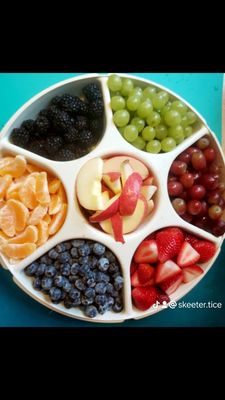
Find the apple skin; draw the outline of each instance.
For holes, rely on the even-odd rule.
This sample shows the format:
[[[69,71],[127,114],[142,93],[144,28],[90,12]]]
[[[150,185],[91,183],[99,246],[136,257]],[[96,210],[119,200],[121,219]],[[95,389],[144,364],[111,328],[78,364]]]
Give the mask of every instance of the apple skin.
[[[152,185],[154,181],[154,177],[150,175],[143,181],[143,185]]]
[[[119,202],[120,194],[117,194],[106,203],[104,209],[100,211],[98,211],[89,218],[89,220],[91,223],[95,223],[100,222],[112,217],[113,215],[117,213],[119,206]]]
[[[119,211],[121,216],[129,216],[133,214],[137,204],[138,199],[140,194],[142,182],[142,179],[139,173],[133,172],[128,178],[126,181],[121,194],[120,198],[119,207]]]
[[[118,212],[112,216],[111,219],[111,224],[113,232],[114,237],[117,242],[125,243],[123,236],[123,223],[121,215]]]
[[[104,173],[102,178],[103,180],[103,181],[113,193],[117,194],[121,192],[122,189],[121,184],[120,175],[122,175],[118,172],[109,172],[105,174]]]
[[[129,160],[127,159],[121,163],[120,167],[121,173],[122,185],[124,186],[127,180],[132,174],[134,172],[135,172],[133,168],[132,168]]]
[[[149,171],[148,169],[143,162],[140,161],[133,157],[123,155],[121,156],[115,156],[104,160],[103,173],[107,173],[112,171],[117,172],[121,172],[121,171],[120,167],[123,161],[128,160],[130,161],[130,164],[133,170],[141,175],[142,179],[146,179],[149,175]]]

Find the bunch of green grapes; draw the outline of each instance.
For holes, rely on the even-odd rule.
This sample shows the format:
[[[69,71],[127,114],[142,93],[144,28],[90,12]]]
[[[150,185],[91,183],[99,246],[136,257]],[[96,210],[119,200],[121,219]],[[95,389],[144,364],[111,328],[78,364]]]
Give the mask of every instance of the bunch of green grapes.
[[[195,113],[189,110],[185,104],[178,100],[172,100],[167,92],[161,90],[157,91],[156,87],[148,86],[143,89],[135,85],[131,79],[127,78],[123,78],[114,74],[109,76],[108,81],[111,97],[111,107],[113,111],[113,120],[120,132],[126,140],[137,148],[152,153],[168,152],[172,150],[186,138],[192,135],[193,131],[193,126],[197,120]]]

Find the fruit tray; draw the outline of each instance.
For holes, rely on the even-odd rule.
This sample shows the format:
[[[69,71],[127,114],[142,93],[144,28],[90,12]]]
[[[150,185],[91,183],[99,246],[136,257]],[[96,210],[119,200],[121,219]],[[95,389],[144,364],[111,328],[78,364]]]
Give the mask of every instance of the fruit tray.
[[[68,207],[65,222],[56,234],[48,239],[46,243],[39,247],[30,255],[18,262],[12,263],[4,255],[0,253],[0,261],[3,267],[9,270],[13,277],[14,282],[29,295],[43,305],[57,312],[70,317],[94,322],[107,323],[123,322],[128,319],[138,319],[146,317],[163,310],[164,306],[152,307],[144,311],[139,310],[132,304],[130,269],[133,256],[140,243],[151,234],[166,227],[178,227],[189,233],[210,241],[216,245],[217,250],[211,260],[203,264],[205,273],[188,283],[182,284],[170,296],[171,301],[176,301],[188,293],[205,275],[212,266],[220,251],[224,239],[224,235],[217,237],[205,230],[191,224],[180,217],[173,208],[167,189],[167,181],[171,165],[178,156],[202,137],[210,136],[211,146],[216,149],[218,162],[223,165],[219,177],[224,181],[225,175],[225,160],[219,143],[215,135],[211,130],[202,116],[189,104],[176,94],[166,88],[151,81],[124,74],[119,75],[124,78],[130,78],[136,86],[143,88],[150,85],[158,90],[162,90],[168,93],[172,99],[180,100],[198,116],[198,123],[196,131],[179,144],[171,151],[158,154],[149,153],[136,148],[124,139],[113,121],[113,112],[110,106],[110,93],[107,82],[108,75],[89,74],[69,79],[58,83],[48,88],[32,98],[15,113],[2,130],[0,151],[2,156],[19,155],[24,156],[28,162],[40,167],[60,180],[64,186],[67,198]],[[78,308],[66,309],[61,303],[54,304],[41,292],[33,288],[31,279],[24,274],[24,269],[30,264],[58,244],[71,239],[86,239],[101,243],[114,253],[120,264],[124,280],[123,295],[124,309],[117,313],[108,311],[102,315],[98,314],[94,319],[88,317]],[[125,243],[115,241],[114,237],[91,224],[79,203],[76,193],[77,179],[79,172],[86,162],[97,157],[108,159],[114,156],[125,156],[138,160],[146,166],[154,177],[157,190],[154,199],[154,209],[134,231],[124,235]],[[98,82],[102,91],[104,103],[104,123],[103,136],[95,148],[87,154],[80,158],[65,162],[51,160],[29,151],[12,143],[9,138],[13,129],[19,127],[24,120],[35,118],[41,109],[45,108],[54,96],[59,96],[65,93],[79,95],[83,86],[93,82]],[[89,188],[87,187],[86,192],[89,196]]]

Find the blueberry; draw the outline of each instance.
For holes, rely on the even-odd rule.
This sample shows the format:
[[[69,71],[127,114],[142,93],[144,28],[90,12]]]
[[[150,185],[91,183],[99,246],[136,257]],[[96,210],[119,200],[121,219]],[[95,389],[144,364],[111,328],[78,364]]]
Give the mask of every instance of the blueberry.
[[[52,249],[48,252],[48,255],[51,259],[56,260],[58,256],[58,253],[54,248]]]
[[[106,293],[106,289],[107,287],[105,283],[101,282],[99,283],[97,283],[95,287],[95,289],[96,293],[100,294],[104,294]]]
[[[64,301],[64,306],[68,309],[72,308],[73,307],[73,303],[71,299],[67,298],[65,298]]]
[[[91,271],[88,264],[82,264],[84,265],[80,266],[79,272],[82,276],[86,276],[86,273],[87,275],[90,271],[91,273]]]
[[[80,266],[78,263],[73,263],[71,267],[70,273],[73,275],[75,275],[79,272]]]
[[[116,257],[115,256],[111,251],[107,249],[105,252],[105,257],[108,258],[108,259],[110,263],[114,263],[116,261]]]
[[[89,278],[87,281],[87,285],[92,288],[93,287],[95,287],[96,283],[94,278]]]
[[[103,315],[104,313],[108,311],[109,307],[107,303],[103,305],[99,305],[98,310],[99,313]]]
[[[96,277],[96,281],[99,282],[103,282],[108,283],[110,279],[110,277],[106,274],[102,272],[97,272]]]
[[[116,290],[120,290],[122,289],[124,280],[122,276],[120,275],[119,275],[115,278],[114,282],[114,286]]]
[[[72,285],[69,281],[69,280],[65,278],[64,283],[63,281],[63,285],[62,287],[64,291],[68,293],[72,289]]]
[[[72,246],[76,248],[81,246],[85,244],[85,241],[84,240],[76,239],[72,241]]]
[[[114,286],[110,283],[108,283],[106,287],[106,291],[108,294],[112,294],[114,291]]]
[[[25,274],[30,277],[34,275],[36,272],[38,268],[39,264],[38,262],[33,262],[33,263],[26,267],[25,270]]]
[[[73,307],[77,307],[77,306],[81,305],[81,298],[78,298],[72,301],[72,303]]]
[[[53,281],[54,280],[50,277],[44,276],[46,277],[42,278],[41,283],[41,285],[44,290],[48,290],[52,287]]]
[[[93,268],[97,265],[98,261],[98,259],[94,256],[90,256],[90,262],[91,268]]]
[[[89,269],[90,270],[86,271],[85,276],[87,279],[90,279],[95,277],[95,274],[93,273],[94,272]]]
[[[109,306],[112,306],[113,305],[115,301],[113,297],[109,296],[108,295],[107,302]]]
[[[59,253],[58,260],[62,263],[67,263],[70,259],[71,258],[69,253],[68,252],[64,252],[60,254]]]
[[[67,263],[65,264],[61,264],[60,270],[62,275],[67,276],[71,275],[70,274],[71,268],[69,264]]]
[[[75,300],[79,298],[80,298],[80,291],[75,288],[72,288],[69,293],[69,297],[70,299]]]
[[[90,287],[86,289],[84,293],[84,295],[88,298],[94,297],[95,295],[95,289],[94,289]]]
[[[79,280],[76,280],[75,285],[77,289],[81,290],[81,291],[86,289],[86,287],[84,283],[83,283],[81,279],[77,279]]]
[[[57,302],[60,301],[62,292],[61,291],[59,288],[55,287],[51,287],[50,291],[49,292],[50,297],[53,302]]]
[[[114,289],[114,290],[111,294],[111,296],[116,297],[114,298],[119,297],[119,292]]]
[[[80,256],[78,260],[79,264],[83,265],[84,264],[89,264],[90,260],[90,257],[88,256]]]
[[[33,280],[32,286],[33,284],[33,288],[37,290],[41,290],[41,278],[37,277]]]
[[[41,263],[46,263],[44,264],[51,265],[52,263],[52,262],[51,258],[50,258],[46,255],[42,256],[40,259]]]
[[[93,247],[93,251],[96,255],[100,256],[104,254],[105,252],[105,246],[99,243],[95,243]]]
[[[116,273],[112,275],[112,276],[114,280],[119,276],[120,276],[120,272],[116,272]]]
[[[95,296],[95,302],[99,305],[104,305],[107,301],[107,297],[104,295],[99,295]]]
[[[62,243],[59,244],[55,246],[55,250],[59,253],[61,253],[65,251],[66,249],[64,244]]]
[[[59,260],[56,260],[54,263],[55,268],[58,270],[60,269],[61,264]]]
[[[61,297],[61,301],[65,299],[67,295],[68,294],[64,291],[62,291]]]
[[[79,279],[78,275],[70,275],[68,278],[70,282],[74,284],[77,279]]]
[[[62,288],[64,283],[66,279],[64,276],[60,275],[56,276],[55,275],[54,282],[54,283],[57,287]]]
[[[97,316],[98,312],[96,307],[92,305],[90,305],[86,307],[84,311],[86,316],[90,318],[93,318]]]
[[[55,267],[50,265],[46,267],[45,271],[45,275],[50,278],[54,277],[56,275],[57,271]]]
[[[94,297],[86,298],[88,297],[82,296],[81,299],[81,304],[85,306],[92,304],[93,304],[94,301]]]
[[[89,245],[87,244],[83,244],[83,245],[78,247],[78,253],[82,256],[88,256],[90,254],[91,250]]]
[[[114,312],[119,312],[123,309],[123,305],[122,305],[121,301],[116,301],[112,308]]]
[[[103,257],[101,257],[98,261],[98,267],[100,271],[105,272],[108,270],[109,266],[109,260],[107,258]]]
[[[108,271],[111,275],[112,274],[119,272],[119,267],[118,265],[114,263],[110,263]]]
[[[64,245],[66,250],[70,250],[72,247],[72,245],[70,241],[66,241],[68,242],[64,242]]]
[[[45,272],[47,265],[43,263],[39,264],[39,265],[35,274],[37,276],[41,276],[45,274]]]
[[[77,257],[78,255],[78,253],[77,248],[73,247],[72,248],[70,252],[71,256],[73,257]]]

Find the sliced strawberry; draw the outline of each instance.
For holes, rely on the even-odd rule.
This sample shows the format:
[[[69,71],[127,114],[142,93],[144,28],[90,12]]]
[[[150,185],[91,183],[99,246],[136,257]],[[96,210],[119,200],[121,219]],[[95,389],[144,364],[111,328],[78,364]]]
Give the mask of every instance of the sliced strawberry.
[[[160,284],[160,288],[168,295],[172,294],[179,286],[181,283],[183,279],[183,271],[179,272],[175,275],[172,276],[168,278],[162,282]]]
[[[181,271],[180,267],[174,262],[172,260],[168,260],[164,263],[159,263],[156,268],[155,281],[157,283],[159,283],[168,278],[174,275]]]
[[[136,307],[141,310],[144,311],[151,307],[156,301],[157,299],[157,289],[153,286],[147,286],[145,287],[137,287],[132,290],[132,295],[133,301]]]
[[[156,237],[155,233],[151,233],[145,240],[155,239],[155,235]]]
[[[158,247],[158,258],[160,262],[164,262],[170,259],[171,259],[178,254],[182,245],[184,241],[184,236],[182,230],[178,228],[174,227],[170,228],[167,228],[162,230],[156,234],[156,240]]]
[[[157,301],[161,304],[165,303],[164,302],[168,303],[170,302],[170,298],[166,293],[162,291],[160,287],[157,287],[157,293],[158,291],[157,297]]]
[[[186,267],[196,263],[200,258],[200,254],[187,242],[184,242],[181,248],[177,258],[177,263],[181,268]]]
[[[130,273],[131,277],[138,268],[138,264],[133,261],[131,263]]]
[[[152,263],[157,262],[158,258],[158,249],[156,241],[152,239],[148,240],[144,240],[138,247],[135,253],[134,257],[134,261],[137,263]]]
[[[190,282],[191,281],[200,275],[204,272],[201,267],[200,267],[197,265],[191,265],[188,267],[183,268],[183,282],[186,283]]]
[[[140,281],[139,280],[138,271],[136,271],[132,274],[131,279],[131,286],[134,287],[140,287],[141,285]]]
[[[192,235],[188,233],[186,233],[185,236],[185,241],[186,241],[192,245],[194,247],[195,244],[199,242],[199,239],[193,235]]]
[[[145,263],[140,263],[138,269],[138,276],[139,280],[141,283],[143,285],[150,281],[152,278],[155,272],[155,268],[150,265]]]
[[[199,262],[206,262],[210,260],[215,254],[217,249],[216,250],[216,245],[208,241],[207,241],[201,240],[203,241],[200,241],[193,246],[195,249],[200,255]]]

